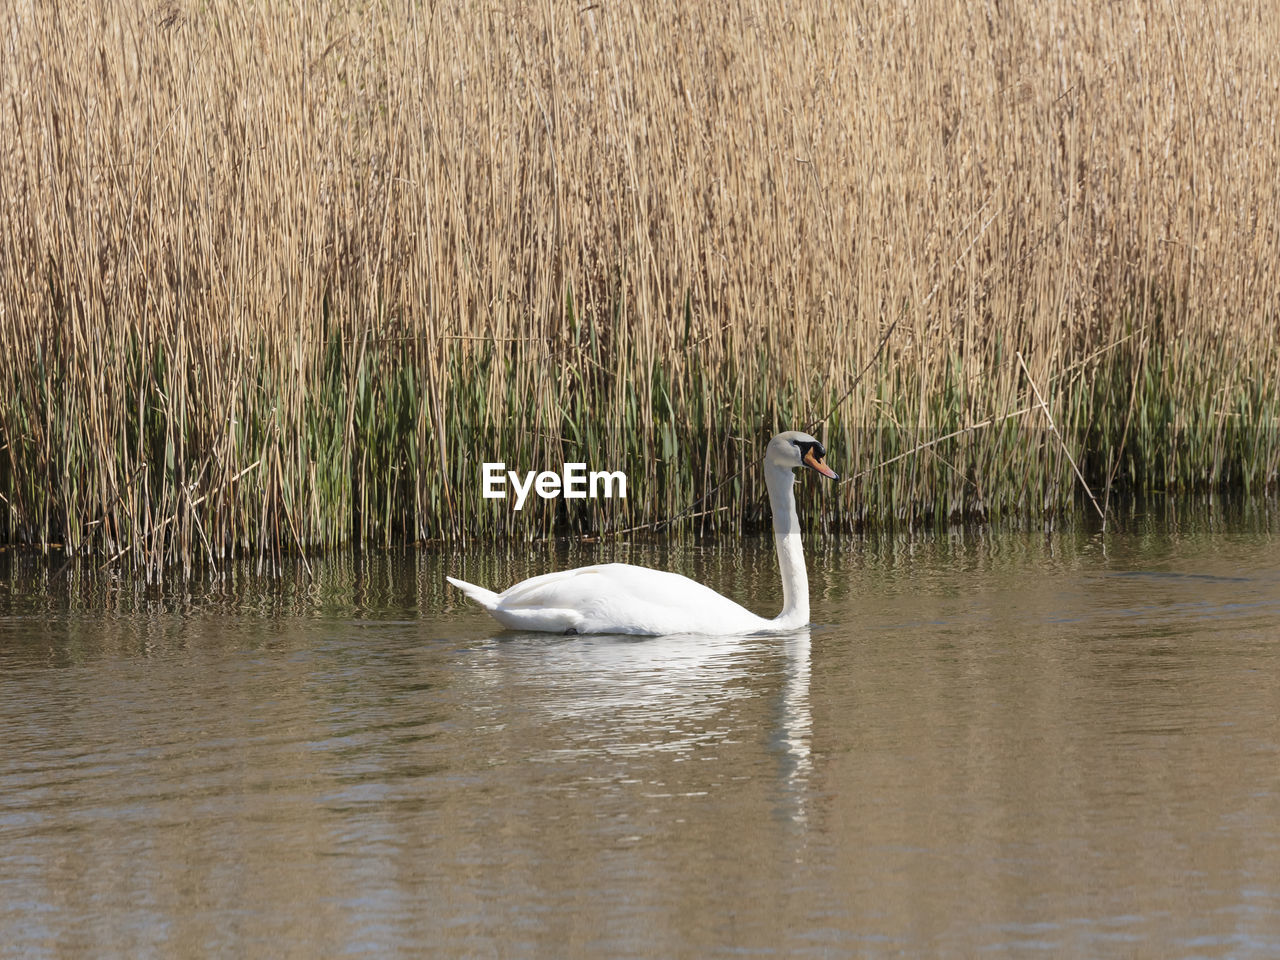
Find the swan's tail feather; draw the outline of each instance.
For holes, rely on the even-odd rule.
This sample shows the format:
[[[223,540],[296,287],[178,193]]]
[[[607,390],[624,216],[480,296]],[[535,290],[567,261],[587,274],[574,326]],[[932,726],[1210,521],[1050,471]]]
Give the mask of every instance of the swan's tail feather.
[[[470,583],[451,577],[445,577],[448,582],[462,591],[473,600],[490,611],[498,605],[499,595],[494,592]]]

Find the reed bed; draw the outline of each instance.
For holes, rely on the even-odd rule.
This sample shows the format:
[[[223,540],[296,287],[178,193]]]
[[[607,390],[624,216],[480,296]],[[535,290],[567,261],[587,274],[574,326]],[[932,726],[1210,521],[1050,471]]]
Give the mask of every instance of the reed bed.
[[[1231,2],[1144,4],[786,3],[364,4],[17,2],[0,16],[0,538],[160,568],[223,556],[427,540],[595,534],[643,527],[675,514],[727,476],[735,477],[683,529],[739,530],[760,520],[766,500],[753,462],[772,431],[814,421],[849,482],[815,495],[806,515],[827,529],[1092,510],[1066,457],[1070,452],[1101,502],[1125,491],[1264,489],[1280,472],[1280,209],[1280,28],[1253,5]],[[523,512],[481,497],[480,463],[494,459],[524,472],[576,461],[629,474],[627,501],[533,501]]]

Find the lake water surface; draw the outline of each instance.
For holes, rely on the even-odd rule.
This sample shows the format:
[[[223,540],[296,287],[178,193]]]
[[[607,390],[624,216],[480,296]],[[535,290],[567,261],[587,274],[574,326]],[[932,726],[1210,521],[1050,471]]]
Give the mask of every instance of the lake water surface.
[[[0,553],[0,957],[387,956],[544,957],[891,956],[1280,957],[1280,515],[1272,502],[1244,508],[1136,516],[1111,533],[982,531],[809,543],[813,628],[794,637],[738,639],[559,637],[505,632],[443,585],[445,572],[492,586],[562,566],[616,558],[680,570],[771,616],[782,601],[769,541],[429,552],[332,560],[265,578],[235,569],[216,581],[154,587]]]

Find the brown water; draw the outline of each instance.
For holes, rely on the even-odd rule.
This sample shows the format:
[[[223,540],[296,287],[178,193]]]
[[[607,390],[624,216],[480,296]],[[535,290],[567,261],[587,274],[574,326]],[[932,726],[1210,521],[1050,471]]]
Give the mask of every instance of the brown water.
[[[27,561],[0,553],[0,956],[464,956],[468,957],[971,956],[1278,957],[1280,946],[1280,525],[1273,504],[1222,518],[1208,512],[1140,518],[1110,535],[973,532],[810,545],[814,628],[789,640],[571,638],[505,633],[442,587],[445,571],[494,585],[565,563],[624,558],[685,571],[767,613],[781,603],[768,543],[504,554],[475,548],[454,559],[427,554],[332,562],[272,579],[238,574],[183,590],[33,570]]]

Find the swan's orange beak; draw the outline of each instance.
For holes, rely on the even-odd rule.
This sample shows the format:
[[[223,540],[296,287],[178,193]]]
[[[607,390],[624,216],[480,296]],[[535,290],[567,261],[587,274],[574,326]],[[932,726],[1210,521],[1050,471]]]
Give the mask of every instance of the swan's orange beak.
[[[813,449],[811,447],[804,455],[803,460],[805,464],[820,474],[828,478],[835,480],[839,480],[839,475],[826,464],[824,458],[816,456]]]

